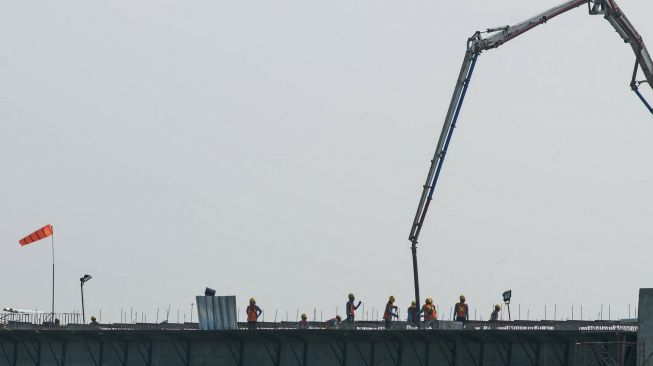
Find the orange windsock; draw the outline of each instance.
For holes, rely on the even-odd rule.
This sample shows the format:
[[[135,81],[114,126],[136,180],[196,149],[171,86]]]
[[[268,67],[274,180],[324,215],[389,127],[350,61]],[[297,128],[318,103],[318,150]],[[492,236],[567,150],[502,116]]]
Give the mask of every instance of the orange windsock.
[[[22,246],[26,245],[53,235],[53,225],[48,224],[27,236],[19,240],[19,244]]]

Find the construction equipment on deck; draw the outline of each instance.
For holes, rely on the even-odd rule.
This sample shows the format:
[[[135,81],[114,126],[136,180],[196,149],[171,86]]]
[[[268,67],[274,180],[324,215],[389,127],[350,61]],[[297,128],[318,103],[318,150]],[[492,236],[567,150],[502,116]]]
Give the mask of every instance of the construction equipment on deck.
[[[459,75],[439,139],[434,156],[431,163],[409,236],[412,252],[415,292],[415,302],[420,305],[418,271],[416,250],[419,237],[441,170],[469,84],[478,56],[484,51],[498,47],[518,36],[542,24],[555,17],[587,3],[590,15],[603,15],[614,28],[623,40],[631,45],[636,57],[630,87],[653,115],[653,108],[640,92],[638,87],[644,83],[648,83],[653,89],[653,62],[641,37],[621,10],[613,0],[571,0],[512,26],[507,26],[488,29],[484,32],[477,31],[467,40],[467,48]],[[646,80],[637,80],[637,76],[640,68]],[[486,38],[482,38],[482,33],[494,33]]]

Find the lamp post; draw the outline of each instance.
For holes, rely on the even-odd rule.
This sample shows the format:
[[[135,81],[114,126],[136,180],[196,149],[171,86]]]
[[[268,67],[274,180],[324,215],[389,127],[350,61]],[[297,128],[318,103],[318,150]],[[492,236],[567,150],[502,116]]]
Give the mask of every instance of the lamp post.
[[[508,310],[509,320],[509,321],[511,320],[510,311],[509,305],[511,300],[511,290],[507,290],[502,294],[503,296],[503,300],[506,305]]]
[[[88,274],[85,274],[84,276],[80,278],[80,288],[81,294],[82,310],[83,320],[83,324],[86,324],[85,317],[84,299],[84,295],[83,288],[84,284],[92,278],[92,276]]]

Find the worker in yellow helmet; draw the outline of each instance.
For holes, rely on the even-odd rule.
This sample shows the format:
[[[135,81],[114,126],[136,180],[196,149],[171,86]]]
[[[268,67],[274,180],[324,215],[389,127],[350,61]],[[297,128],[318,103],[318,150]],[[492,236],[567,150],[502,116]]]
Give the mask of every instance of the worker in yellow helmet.
[[[468,304],[465,303],[466,300],[464,295],[460,295],[459,298],[460,302],[455,305],[454,312],[455,320],[458,321],[467,322],[469,319],[469,311]]]
[[[252,297],[249,301],[250,305],[246,309],[248,328],[250,330],[255,330],[257,327],[257,321],[260,316],[262,312],[262,309],[256,305],[256,300]]]
[[[345,309],[346,307],[346,318],[347,326],[353,329],[355,329],[355,314],[356,310],[360,307],[361,303],[360,299],[357,305],[355,305],[354,300],[355,302],[355,297],[353,293],[349,293],[351,294],[348,294],[348,300],[349,300],[346,304]]]
[[[425,300],[425,304],[422,307],[422,311],[424,319],[424,328],[428,328],[433,326],[433,324],[437,319],[437,311],[435,306],[433,303],[433,299],[429,297]]]
[[[398,307],[394,305],[395,300],[395,296],[390,296],[388,301],[385,307],[383,318],[385,322],[385,329],[390,329],[391,322],[393,317],[398,318],[399,316],[397,313]]]

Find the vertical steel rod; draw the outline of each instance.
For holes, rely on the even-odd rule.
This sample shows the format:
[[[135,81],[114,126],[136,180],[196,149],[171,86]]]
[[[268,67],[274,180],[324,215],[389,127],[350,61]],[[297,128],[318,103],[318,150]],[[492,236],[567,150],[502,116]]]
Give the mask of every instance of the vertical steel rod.
[[[82,281],[80,281],[81,300],[82,304],[82,310],[83,320],[83,324],[86,324],[85,318],[85,314],[84,297],[83,288],[84,282]]]
[[[55,309],[54,311],[55,297],[55,267],[54,246],[54,230],[52,230],[51,240],[52,258],[52,302],[51,317],[51,321],[54,322],[54,315]]]

